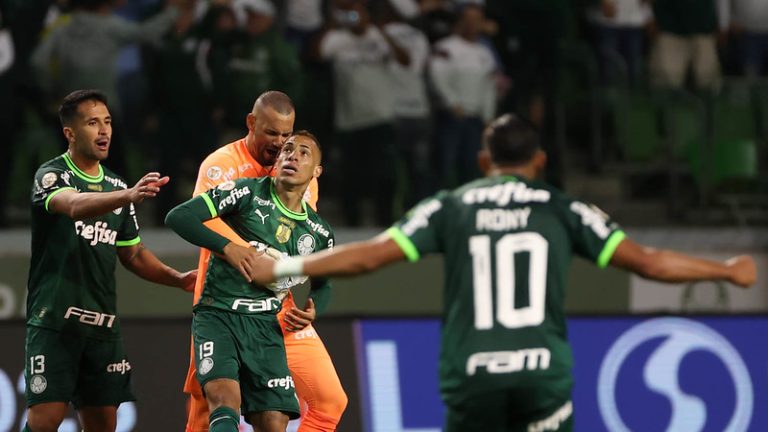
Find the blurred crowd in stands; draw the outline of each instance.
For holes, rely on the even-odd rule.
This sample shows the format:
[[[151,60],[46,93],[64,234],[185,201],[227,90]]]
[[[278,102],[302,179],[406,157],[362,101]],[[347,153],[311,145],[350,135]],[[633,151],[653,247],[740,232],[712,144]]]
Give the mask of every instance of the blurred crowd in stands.
[[[499,111],[517,111],[539,125],[550,160],[547,180],[562,187],[568,153],[584,154],[583,172],[598,173],[612,162],[640,161],[647,168],[659,158],[652,146],[669,146],[672,134],[688,149],[698,138],[708,155],[718,155],[718,133],[708,127],[728,119],[717,117],[720,108],[731,114],[742,112],[719,102],[734,75],[746,90],[748,125],[743,118],[733,136],[726,136],[725,152],[745,141],[759,171],[755,149],[765,142],[768,119],[768,95],[762,82],[768,63],[768,0],[83,0],[0,0],[0,129],[3,133],[0,157],[0,225],[24,223],[33,168],[65,149],[55,111],[61,98],[74,89],[97,88],[108,94],[115,127],[108,165],[131,183],[148,170],[157,170],[173,178],[155,215],[159,221],[170,207],[189,197],[200,161],[216,147],[245,136],[245,117],[259,93],[271,89],[285,91],[297,106],[296,129],[308,129],[318,136],[324,149],[325,173],[320,181],[321,213],[325,202],[336,204],[340,226],[389,225],[397,213],[438,189],[455,186],[479,175],[475,162],[483,125]],[[711,170],[699,153],[689,158],[702,170]],[[690,125],[687,138],[676,132],[680,124]],[[677,118],[693,111],[687,123]],[[673,115],[670,128],[662,119]]]

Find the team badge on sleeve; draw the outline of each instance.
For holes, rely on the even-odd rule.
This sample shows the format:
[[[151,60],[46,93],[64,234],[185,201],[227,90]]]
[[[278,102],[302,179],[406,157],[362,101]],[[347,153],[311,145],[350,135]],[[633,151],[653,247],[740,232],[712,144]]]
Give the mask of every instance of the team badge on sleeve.
[[[229,191],[235,188],[235,182],[233,181],[228,181],[219,185],[218,188],[219,189],[223,191]]]
[[[210,179],[215,181],[219,179],[222,175],[222,171],[220,167],[216,166],[211,166],[206,172],[206,176]]]
[[[43,176],[41,181],[42,187],[47,189],[48,188],[52,186],[58,179],[58,177],[56,173],[52,172],[48,172]]]
[[[304,234],[297,240],[297,246],[299,254],[303,256],[311,254],[315,249],[315,240],[313,236],[309,234]]]

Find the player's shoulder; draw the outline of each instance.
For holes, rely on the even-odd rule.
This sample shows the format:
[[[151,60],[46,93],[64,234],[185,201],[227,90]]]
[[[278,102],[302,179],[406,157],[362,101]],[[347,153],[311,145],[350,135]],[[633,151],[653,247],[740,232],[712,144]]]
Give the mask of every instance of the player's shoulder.
[[[41,164],[37,169],[37,173],[44,173],[50,171],[61,171],[70,170],[64,158],[64,154],[62,154]]]

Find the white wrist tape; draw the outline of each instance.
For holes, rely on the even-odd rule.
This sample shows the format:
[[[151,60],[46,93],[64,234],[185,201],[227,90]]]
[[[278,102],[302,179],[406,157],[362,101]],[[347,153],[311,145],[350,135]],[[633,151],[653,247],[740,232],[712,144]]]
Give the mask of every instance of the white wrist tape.
[[[299,276],[303,276],[303,271],[304,259],[301,257],[288,257],[274,263],[273,274],[276,280],[284,277]]]

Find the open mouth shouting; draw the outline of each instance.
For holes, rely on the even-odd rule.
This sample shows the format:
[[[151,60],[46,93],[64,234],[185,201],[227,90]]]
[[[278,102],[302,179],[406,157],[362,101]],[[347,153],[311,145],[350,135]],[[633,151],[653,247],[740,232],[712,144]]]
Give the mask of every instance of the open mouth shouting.
[[[95,143],[98,150],[104,152],[108,151],[110,143],[110,139],[107,137],[100,137],[95,140]]]

